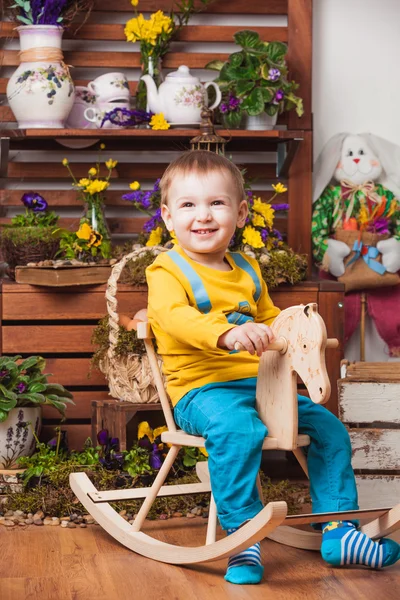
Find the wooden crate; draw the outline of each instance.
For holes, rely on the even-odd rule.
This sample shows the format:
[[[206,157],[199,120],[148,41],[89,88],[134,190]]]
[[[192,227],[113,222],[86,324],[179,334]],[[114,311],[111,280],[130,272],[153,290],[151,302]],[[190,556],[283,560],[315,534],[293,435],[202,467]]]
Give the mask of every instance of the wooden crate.
[[[71,448],[80,448],[87,437],[91,437],[91,409],[93,401],[109,400],[108,388],[103,375],[97,371],[93,371],[90,380],[88,376],[90,361],[94,348],[90,341],[92,333],[99,320],[106,314],[105,285],[74,288],[43,288],[3,280],[1,288],[1,353],[6,354],[20,354],[24,356],[31,354],[42,354],[47,360],[46,372],[53,373],[51,380],[63,384],[74,393],[75,405],[67,408],[67,420],[62,428],[67,430]],[[342,339],[343,323],[343,284],[328,282],[307,282],[294,286],[284,285],[271,292],[272,299],[281,308],[311,302],[318,303],[320,313],[326,323],[329,336]],[[118,312],[132,315],[147,304],[147,291],[145,287],[140,288],[121,284],[118,288]],[[327,351],[327,366],[332,385],[332,395],[327,408],[337,413],[336,389],[335,382],[339,377],[342,352],[341,348]],[[42,440],[54,437],[54,427],[58,422],[58,414],[51,406],[43,409],[43,421]]]
[[[400,495],[400,367],[398,363],[357,363],[349,364],[344,360],[345,377],[338,381],[338,394],[339,416],[349,429],[353,450],[353,458],[352,463],[355,470],[361,508],[384,507],[393,505],[399,501]]]

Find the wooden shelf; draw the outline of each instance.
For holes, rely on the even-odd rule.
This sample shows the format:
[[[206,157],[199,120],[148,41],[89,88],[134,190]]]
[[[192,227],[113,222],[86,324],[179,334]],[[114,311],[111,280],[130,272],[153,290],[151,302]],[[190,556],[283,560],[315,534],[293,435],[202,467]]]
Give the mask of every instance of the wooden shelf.
[[[15,139],[72,138],[133,138],[187,138],[199,135],[199,128],[186,129],[172,128],[168,130],[155,131],[151,129],[133,129],[109,129],[4,129],[0,131],[1,137],[8,137],[11,141]],[[259,139],[275,141],[281,140],[286,141],[302,138],[305,133],[301,130],[290,131],[286,130],[252,131],[250,130],[233,130],[217,129],[217,133],[227,139],[240,139],[244,138]]]

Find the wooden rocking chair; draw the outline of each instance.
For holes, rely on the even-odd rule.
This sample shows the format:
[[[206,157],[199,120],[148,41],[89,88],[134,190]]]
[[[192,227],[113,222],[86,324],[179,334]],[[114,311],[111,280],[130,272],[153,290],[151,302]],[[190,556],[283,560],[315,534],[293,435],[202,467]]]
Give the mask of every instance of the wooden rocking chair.
[[[158,364],[149,323],[138,323],[138,337],[144,340],[155,383],[159,394],[168,430],[162,434],[162,442],[172,445],[151,488],[106,491],[102,493],[96,489],[85,473],[75,473],[70,476],[71,488],[85,508],[108,533],[131,550],[150,558],[172,564],[188,564],[218,560],[236,553],[267,537],[290,546],[318,551],[321,541],[321,533],[295,529],[297,525],[345,519],[359,519],[368,521],[361,530],[372,538],[382,537],[400,528],[400,504],[392,508],[288,516],[286,502],[269,502],[255,517],[231,535],[216,541],[217,512],[212,493],[205,545],[197,547],[181,547],[157,540],[140,530],[156,497],[211,492],[207,462],[198,462],[196,470],[200,482],[196,484],[174,485],[163,485],[181,447],[203,447],[206,441],[202,438],[177,430]],[[302,378],[313,402],[324,403],[329,399],[330,387],[325,365],[325,348],[337,347],[337,340],[327,339],[325,325],[317,310],[317,304],[294,306],[281,312],[272,325],[276,340],[261,357],[257,387],[257,406],[260,416],[268,427],[269,435],[264,439],[263,450],[279,449],[292,451],[307,475],[306,459],[301,448],[309,444],[309,436],[298,434],[297,397],[297,373]],[[108,503],[143,498],[145,499],[132,525],[116,512]],[[261,485],[258,477],[258,489],[262,499]]]

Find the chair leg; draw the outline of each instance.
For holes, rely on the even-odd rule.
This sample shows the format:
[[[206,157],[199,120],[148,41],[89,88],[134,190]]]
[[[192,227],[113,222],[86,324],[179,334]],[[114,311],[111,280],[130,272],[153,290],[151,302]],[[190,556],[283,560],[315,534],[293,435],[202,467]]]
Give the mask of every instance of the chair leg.
[[[216,505],[213,494],[211,494],[210,500],[209,511],[206,540],[206,545],[213,544],[216,540],[217,515]]]
[[[140,531],[150,509],[174,462],[180,449],[180,446],[172,446],[167,455],[162,466],[151,487],[151,491],[144,501],[132,525],[132,531]]]
[[[258,471],[256,483],[259,495],[262,505],[265,506],[265,503],[264,496],[262,488],[260,475]]]
[[[307,477],[308,479],[309,477],[308,468],[306,456],[304,454],[301,448],[297,448],[292,450],[295,456],[303,470]]]

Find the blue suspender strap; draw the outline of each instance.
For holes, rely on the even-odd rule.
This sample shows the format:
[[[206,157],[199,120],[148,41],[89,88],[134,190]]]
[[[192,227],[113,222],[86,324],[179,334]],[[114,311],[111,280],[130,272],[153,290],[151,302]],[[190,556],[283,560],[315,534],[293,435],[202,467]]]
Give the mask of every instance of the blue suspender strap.
[[[171,250],[167,252],[167,254],[181,270],[190,283],[195,300],[199,311],[203,313],[207,313],[211,311],[212,305],[210,299],[200,277],[188,262],[175,250]]]
[[[230,255],[233,259],[237,266],[247,272],[247,273],[252,279],[254,283],[255,287],[255,291],[253,296],[256,303],[261,295],[261,283],[259,278],[256,272],[249,262],[240,254],[238,253],[231,252]]]

